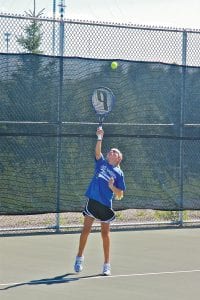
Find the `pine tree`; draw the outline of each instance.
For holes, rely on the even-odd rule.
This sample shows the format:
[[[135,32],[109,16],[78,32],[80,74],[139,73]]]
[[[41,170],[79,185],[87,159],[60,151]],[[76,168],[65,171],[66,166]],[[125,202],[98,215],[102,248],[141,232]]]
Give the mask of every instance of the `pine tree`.
[[[42,24],[37,21],[39,20],[35,20],[42,15],[44,9],[43,8],[36,16],[34,11],[25,12],[28,17],[30,17],[35,18],[32,20],[31,21],[29,25],[28,25],[24,28],[25,34],[20,36],[17,40],[18,44],[23,47],[23,49],[30,53],[37,54],[41,53],[43,52],[39,50],[39,48],[41,44],[42,35],[41,30]]]

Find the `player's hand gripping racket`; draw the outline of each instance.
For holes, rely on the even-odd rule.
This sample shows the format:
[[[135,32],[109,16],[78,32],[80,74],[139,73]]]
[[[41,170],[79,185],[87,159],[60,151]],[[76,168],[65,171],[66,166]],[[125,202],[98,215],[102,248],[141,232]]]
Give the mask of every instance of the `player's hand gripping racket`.
[[[112,91],[112,90],[106,87],[100,87],[96,89],[95,89],[92,95],[92,104],[96,114],[97,114],[99,122],[99,124],[98,128],[101,129],[102,129],[102,125],[105,118],[111,111],[114,105],[115,101],[115,96]],[[98,136],[98,140],[101,140],[101,136]]]

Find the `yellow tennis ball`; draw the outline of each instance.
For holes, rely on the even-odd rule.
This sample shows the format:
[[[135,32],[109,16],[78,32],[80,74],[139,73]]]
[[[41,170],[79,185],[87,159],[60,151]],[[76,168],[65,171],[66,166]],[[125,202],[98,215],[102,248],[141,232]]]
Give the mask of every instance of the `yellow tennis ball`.
[[[113,70],[118,68],[118,62],[114,61],[111,63],[111,69],[113,69]]]

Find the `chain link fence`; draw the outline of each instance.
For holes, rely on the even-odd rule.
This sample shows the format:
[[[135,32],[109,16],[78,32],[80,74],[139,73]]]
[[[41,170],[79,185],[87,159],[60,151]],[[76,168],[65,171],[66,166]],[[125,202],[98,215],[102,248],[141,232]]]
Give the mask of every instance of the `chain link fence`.
[[[179,29],[171,28],[162,28],[142,26],[137,26],[125,24],[118,24],[77,21],[73,20],[58,20],[38,18],[40,19],[18,16],[4,15],[0,14],[0,27],[1,33],[0,52],[13,53],[23,53],[24,49],[18,44],[17,39],[23,34],[26,27],[34,20],[41,24],[41,28],[42,38],[40,48],[41,53],[45,55],[53,55],[57,56],[61,55],[100,59],[115,59],[139,61],[150,61],[193,66],[200,66],[200,30]]]
[[[41,24],[41,28],[42,38],[40,48],[40,53],[44,55],[59,57],[78,57],[90,59],[109,60],[117,59],[128,61],[156,62],[195,67],[200,67],[200,30],[179,29],[169,28],[160,28],[144,26],[136,26],[128,24],[117,24],[94,22],[86,22],[74,20],[57,20],[40,18],[38,19],[20,16],[6,15],[0,15],[0,27],[1,31],[0,44],[0,53],[23,53],[27,52],[18,44],[17,39],[24,34],[25,29],[34,20]],[[82,217],[80,213],[52,213],[52,214],[18,216],[0,216],[1,225],[0,232],[20,231],[41,230],[59,231],[71,228],[79,228],[82,223]],[[129,210],[117,212],[117,222],[112,226],[140,226],[144,224],[154,226],[166,224],[172,224],[176,225],[185,224],[198,223],[200,219],[199,211],[181,212],[174,211],[164,212],[138,209],[140,210]],[[199,118],[197,115],[195,124],[185,124],[189,131],[190,127],[199,132]],[[199,158],[199,144],[197,140],[197,151],[195,153],[197,161]],[[188,169],[188,175],[193,171]],[[191,106],[190,111],[195,110]]]

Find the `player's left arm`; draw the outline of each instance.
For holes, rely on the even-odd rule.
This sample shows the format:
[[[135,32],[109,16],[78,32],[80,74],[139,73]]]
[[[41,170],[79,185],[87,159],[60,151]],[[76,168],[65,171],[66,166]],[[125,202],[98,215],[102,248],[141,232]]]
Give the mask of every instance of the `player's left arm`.
[[[114,178],[110,178],[108,185],[110,189],[111,189],[114,194],[116,199],[119,200],[121,200],[122,199],[124,195],[124,191],[120,189],[115,186],[114,185]]]

